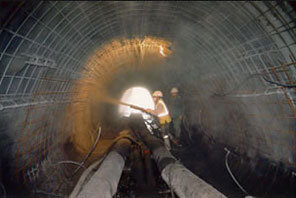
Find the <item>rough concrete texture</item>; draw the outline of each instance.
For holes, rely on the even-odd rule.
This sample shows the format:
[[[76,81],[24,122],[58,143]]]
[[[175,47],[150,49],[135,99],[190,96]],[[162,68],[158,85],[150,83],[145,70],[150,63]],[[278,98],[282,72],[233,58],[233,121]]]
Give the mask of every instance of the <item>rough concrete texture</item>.
[[[200,133],[208,139],[209,147],[215,141],[233,149],[240,155],[248,155],[255,169],[259,157],[263,157],[276,168],[283,169],[291,180],[295,179],[295,138],[296,123],[295,102],[295,90],[283,88],[270,84],[259,77],[253,77],[245,81],[251,74],[267,72],[267,78],[286,84],[294,82],[296,77],[296,68],[291,63],[285,70],[280,63],[288,64],[295,61],[295,12],[288,2],[277,1],[265,2],[242,1],[236,2],[164,2],[90,2],[44,1],[8,2],[2,1],[0,8],[0,105],[1,129],[1,137],[12,137],[3,141],[3,145],[11,141],[9,152],[14,153],[21,151],[19,156],[14,156],[6,163],[15,168],[15,161],[19,161],[16,172],[27,182],[27,187],[30,191],[33,187],[26,175],[28,170],[32,170],[48,156],[63,152],[62,147],[56,145],[58,141],[64,143],[70,134],[62,125],[61,118],[70,103],[86,101],[72,101],[73,95],[83,94],[73,92],[73,87],[81,77],[93,73],[85,65],[90,61],[95,65],[101,65],[96,68],[97,78],[103,82],[105,76],[113,76],[109,94],[120,97],[120,93],[130,86],[142,84],[152,90],[159,89],[168,94],[171,87],[176,86],[181,90],[186,110],[184,123],[191,133]],[[150,36],[167,40],[172,43],[170,56],[165,57],[163,63],[142,71],[141,61],[124,67],[116,61],[121,52],[109,58],[115,61],[102,68],[100,57],[90,60],[102,46],[120,38],[130,39]],[[107,110],[100,112],[108,125],[112,126],[112,120],[118,116]],[[47,190],[53,192],[59,192],[59,186],[50,186]],[[30,123],[22,130],[13,124]],[[260,171],[260,175],[268,175],[269,168]],[[142,43],[136,48],[139,55],[144,44]],[[97,113],[95,108],[89,108],[90,113]],[[192,130],[200,126],[204,131]],[[216,98],[217,92],[225,96]],[[46,171],[51,175],[55,168]],[[107,129],[102,131],[111,135]],[[91,124],[92,128],[98,123]],[[44,109],[39,111],[35,107]],[[45,125],[51,127],[43,129]]]

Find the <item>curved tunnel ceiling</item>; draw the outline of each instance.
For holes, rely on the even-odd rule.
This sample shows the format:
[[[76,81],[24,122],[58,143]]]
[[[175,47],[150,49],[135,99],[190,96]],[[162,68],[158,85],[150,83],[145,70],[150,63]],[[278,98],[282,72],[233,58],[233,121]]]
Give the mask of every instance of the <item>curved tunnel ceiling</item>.
[[[98,75],[95,79],[96,85],[109,94],[118,97],[123,90],[134,83],[146,83],[151,90],[159,88],[167,93],[172,86],[181,88],[186,108],[184,127],[190,131],[191,137],[196,133],[203,134],[207,142],[218,142],[239,154],[248,156],[256,165],[258,156],[262,157],[275,166],[281,166],[291,175],[295,169],[295,126],[296,117],[295,100],[295,89],[289,89],[277,84],[294,84],[296,75],[296,62],[295,12],[287,2],[118,2],[69,2],[65,1],[55,2],[50,1],[38,2],[11,2],[1,2],[0,57],[0,88],[1,132],[4,138],[1,145],[7,150],[3,155],[3,159],[9,158],[9,167],[13,167],[11,171],[16,175],[22,173],[25,181],[32,181],[26,177],[26,171],[40,165],[47,166],[48,162],[66,158],[65,154],[56,155],[63,145],[73,134],[72,122],[62,122],[71,119],[77,114],[88,122],[93,115],[92,106],[73,108],[80,100],[75,100],[87,92],[79,86],[96,71]],[[141,48],[141,42],[150,37],[156,46],[152,51],[158,54],[160,45],[164,45],[166,50],[172,53],[168,56],[149,64],[150,55],[146,67],[141,68],[138,64],[139,54],[137,50],[131,52],[128,47],[123,53],[126,57],[138,60],[121,66],[118,60],[122,54],[113,52],[118,48],[128,45],[135,49]],[[84,131],[95,127],[92,122],[85,128],[85,123],[80,126]],[[109,57],[108,62],[103,62],[100,52],[106,52],[105,56]],[[110,70],[110,65],[114,66],[118,71]],[[86,144],[90,142],[93,134],[90,134]],[[203,133],[195,129],[202,126]],[[107,139],[109,132],[103,130]],[[50,190],[55,187],[49,185]],[[171,44],[166,46],[163,42]]]

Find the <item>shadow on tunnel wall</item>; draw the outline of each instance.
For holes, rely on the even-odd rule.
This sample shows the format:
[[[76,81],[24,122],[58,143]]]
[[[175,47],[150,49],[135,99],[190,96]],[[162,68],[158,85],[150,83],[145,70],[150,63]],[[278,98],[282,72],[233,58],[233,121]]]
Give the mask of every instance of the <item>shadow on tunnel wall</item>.
[[[200,86],[191,87],[190,95],[185,95],[186,106],[185,115],[183,122],[183,143],[189,148],[180,152],[176,151],[176,155],[183,161],[188,168],[223,192],[230,197],[243,197],[247,195],[251,195],[257,197],[294,197],[296,180],[292,173],[296,170],[293,164],[288,165],[281,161],[277,161],[275,157],[261,151],[259,147],[266,148],[268,144],[262,146],[260,141],[255,145],[248,142],[261,137],[258,137],[262,131],[258,130],[252,117],[254,109],[249,105],[244,104],[246,101],[217,94],[223,92],[223,81],[220,81],[218,90],[213,90]],[[294,122],[282,123],[279,120],[274,126],[275,128],[270,127],[269,130],[276,130],[281,126],[283,131],[296,126]],[[238,186],[230,175],[231,173],[243,188],[242,191]],[[256,122],[261,126],[265,126],[264,119]],[[289,156],[293,158],[293,149],[290,148],[286,151],[292,151]],[[264,109],[267,113],[271,109]],[[274,147],[277,145],[271,144],[270,147]],[[227,156],[227,150],[231,151]],[[230,170],[226,169],[228,165]],[[252,151],[253,147],[256,150]]]

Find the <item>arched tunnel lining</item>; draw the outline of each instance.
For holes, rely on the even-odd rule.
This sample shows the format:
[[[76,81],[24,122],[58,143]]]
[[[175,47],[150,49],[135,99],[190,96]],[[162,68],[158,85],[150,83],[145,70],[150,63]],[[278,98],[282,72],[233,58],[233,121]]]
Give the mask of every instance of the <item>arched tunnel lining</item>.
[[[286,82],[295,77],[295,67],[291,65],[286,73],[278,69],[272,70],[272,66],[280,66],[280,61],[287,64],[295,61],[295,32],[293,20],[294,12],[288,5],[274,2],[189,2],[185,3],[177,2],[126,2],[41,2],[37,4],[28,2],[24,3],[16,3],[14,9],[3,3],[11,12],[4,13],[10,20],[4,21],[1,27],[0,70],[1,76],[0,83],[1,105],[3,122],[1,131],[16,143],[11,146],[11,165],[15,172],[25,172],[50,157],[61,148],[57,145],[64,142],[68,134],[60,131],[62,117],[68,106],[76,101],[71,100],[74,93],[72,88],[77,79],[81,77],[87,61],[99,47],[121,37],[129,38],[151,36],[167,39],[173,43],[172,49],[173,55],[168,61],[172,68],[160,70],[159,74],[146,77],[162,82],[159,87],[167,93],[172,84],[181,87],[187,106],[187,122],[189,126],[198,125],[197,120],[205,120],[205,127],[212,126],[205,135],[230,147],[237,148],[237,152],[255,159],[257,155],[264,156],[277,166],[282,163],[286,170],[295,167],[295,93],[290,89],[275,88],[261,78],[252,78],[235,93],[236,97],[223,100],[209,99],[212,92],[226,92],[234,87],[251,74],[267,71],[273,74],[268,75],[272,80]],[[247,119],[248,130],[238,128],[237,114],[227,122],[221,122],[221,117],[230,112],[225,110],[231,107],[238,111],[241,119]],[[221,133],[221,128],[226,129],[224,123],[229,127]],[[102,76],[107,73],[103,67]],[[141,72],[136,70],[131,76]],[[123,78],[122,83],[130,83]],[[201,109],[203,116],[199,117]],[[212,104],[217,104],[213,109]],[[279,93],[273,93],[273,89]]]

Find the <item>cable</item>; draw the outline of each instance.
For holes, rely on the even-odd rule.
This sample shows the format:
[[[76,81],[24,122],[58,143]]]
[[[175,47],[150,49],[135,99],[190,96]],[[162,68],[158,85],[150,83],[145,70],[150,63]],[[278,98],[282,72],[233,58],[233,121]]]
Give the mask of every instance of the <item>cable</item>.
[[[38,194],[42,194],[50,196],[59,197],[66,197],[66,195],[52,193],[40,190],[36,190],[34,191],[33,192],[33,193]]]
[[[99,131],[97,135],[96,139],[92,147],[86,156],[84,160],[80,163],[79,167],[75,169],[75,170],[70,177],[70,178],[74,178],[72,177],[79,171],[82,166],[83,168],[85,163],[91,155],[95,149],[98,143],[101,133],[101,127],[99,127]],[[63,183],[60,183],[57,189],[58,190],[59,190],[62,184]],[[76,162],[75,164],[77,165]]]
[[[71,164],[79,166],[84,169],[86,169],[86,167],[80,163],[73,161],[60,161],[55,164],[54,165],[54,166],[62,164]]]
[[[287,88],[295,88],[296,86],[296,84],[284,84],[274,81],[268,79],[264,76],[262,76],[264,80],[272,84],[274,84],[278,86],[281,86]]]
[[[95,142],[90,150],[83,161],[81,162],[79,167],[77,167],[77,168],[73,173],[71,176],[72,177],[79,171],[82,166],[84,166],[85,163],[91,155],[95,149],[98,143],[101,133],[101,127],[99,127],[99,131],[96,138]]]
[[[124,138],[125,138],[129,139],[132,143],[139,144],[130,136],[124,135],[126,136],[120,136],[116,138],[104,153],[99,161],[100,161],[96,167],[94,168],[98,168],[107,156],[107,155],[111,150],[116,143],[120,140]],[[86,161],[90,156],[96,147],[97,144],[101,134],[101,127],[99,127],[99,132],[97,136],[96,140],[93,146],[85,158],[79,165],[79,167],[74,171],[77,171],[73,173],[70,177],[71,178],[76,174],[81,167],[84,167],[84,164]],[[44,191],[36,191],[35,193],[47,194],[51,196],[58,196],[60,195],[48,193]],[[61,181],[57,190],[61,187],[62,182]],[[83,186],[83,184],[82,184],[79,189],[81,189]],[[78,165],[78,164],[75,163],[75,165]],[[61,163],[64,161],[60,162]]]
[[[261,77],[267,82],[271,84],[275,84],[275,85],[287,88],[295,88],[296,86],[296,84],[284,84],[279,82],[273,81],[267,78],[266,79],[266,74],[258,73],[254,73],[256,74],[252,74],[247,77],[240,83],[235,87],[229,91],[225,93],[219,94],[221,93],[213,93],[213,96],[224,96],[228,95],[232,93],[239,88],[245,83],[252,78],[257,77]]]
[[[2,197],[5,198],[7,197],[6,189],[5,188],[2,182],[1,181],[0,186],[1,187],[3,194],[2,192]]]
[[[227,153],[225,157],[225,165],[227,169],[228,173],[229,173],[233,180],[242,191],[247,195],[249,195],[247,191],[242,187],[236,179],[234,175],[232,173],[228,164],[228,157],[230,153],[230,151],[225,147],[224,149]]]
[[[265,197],[265,196],[267,192],[266,190],[265,194],[259,197],[255,197],[247,193],[247,192],[239,183],[236,179],[234,175],[232,173],[228,163],[228,157],[230,153],[230,151],[225,147],[224,149],[227,153],[225,157],[225,164],[228,172],[231,176],[234,181],[237,185],[247,196],[244,198],[258,198]],[[271,184],[270,188],[272,186]]]
[[[89,157],[92,153],[96,147],[101,134],[101,127],[99,127],[99,131],[95,142],[91,149],[83,161],[80,163],[72,161],[61,161],[56,163],[55,165],[67,163],[72,164],[79,166],[70,177],[71,178],[76,174],[81,167],[85,169],[86,167],[85,168],[84,164]]]

